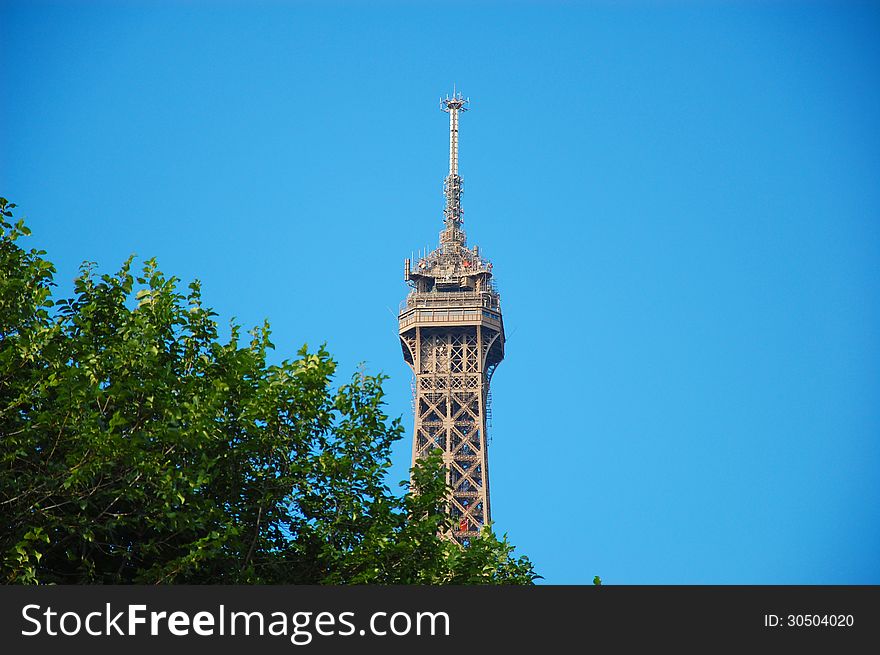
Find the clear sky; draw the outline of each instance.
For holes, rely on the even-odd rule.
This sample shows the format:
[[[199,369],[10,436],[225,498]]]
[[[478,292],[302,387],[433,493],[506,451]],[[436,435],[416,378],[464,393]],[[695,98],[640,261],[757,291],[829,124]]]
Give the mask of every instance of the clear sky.
[[[205,302],[248,327],[270,319],[279,359],[326,340],[344,382],[360,362],[386,374],[390,415],[404,417],[408,436],[396,446],[392,485],[407,477],[411,444],[410,376],[396,336],[396,309],[406,293],[402,262],[414,250],[438,244],[448,152],[448,120],[437,101],[455,85],[473,100],[461,122],[461,163],[468,239],[493,261],[508,333],[507,357],[494,376],[490,463],[493,519],[550,583],[590,583],[597,573],[608,583],[880,583],[880,8],[875,4],[768,2],[579,3],[7,2],[0,3],[0,193],[16,203],[58,269],[59,293],[68,293],[79,262],[92,259],[111,272],[131,253],[157,259],[165,273],[203,281]]]

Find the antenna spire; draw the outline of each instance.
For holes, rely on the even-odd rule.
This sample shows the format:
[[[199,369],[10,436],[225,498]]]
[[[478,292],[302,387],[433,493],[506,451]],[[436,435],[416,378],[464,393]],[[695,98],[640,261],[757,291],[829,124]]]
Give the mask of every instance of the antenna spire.
[[[461,199],[463,188],[463,181],[458,172],[458,153],[459,113],[469,110],[469,98],[465,98],[455,88],[451,97],[447,95],[440,103],[441,110],[448,113],[450,117],[450,140],[449,173],[444,182],[444,193],[446,200],[444,215],[445,228],[441,235],[441,243],[454,242],[464,245],[464,235],[461,231],[462,216]]]

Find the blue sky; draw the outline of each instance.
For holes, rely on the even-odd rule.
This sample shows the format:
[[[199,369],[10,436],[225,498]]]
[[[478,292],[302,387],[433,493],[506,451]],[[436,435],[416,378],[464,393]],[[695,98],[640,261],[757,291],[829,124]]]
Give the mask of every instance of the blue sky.
[[[490,462],[493,519],[550,583],[589,583],[597,573],[608,583],[880,584],[880,78],[880,8],[868,3],[576,3],[16,2],[0,3],[0,192],[17,204],[58,269],[59,291],[66,294],[82,259],[111,272],[130,254],[157,258],[164,272],[203,282],[205,298],[226,322],[232,315],[246,327],[270,319],[279,359],[326,341],[345,380],[361,362],[388,375],[389,414],[404,417],[408,436],[396,446],[392,484],[407,477],[411,440],[410,377],[396,337],[396,308],[405,295],[402,260],[418,248],[435,247],[441,226],[449,124],[436,103],[454,84],[472,98],[472,110],[461,118],[461,160],[468,239],[493,260],[508,333],[507,358],[494,377]]]

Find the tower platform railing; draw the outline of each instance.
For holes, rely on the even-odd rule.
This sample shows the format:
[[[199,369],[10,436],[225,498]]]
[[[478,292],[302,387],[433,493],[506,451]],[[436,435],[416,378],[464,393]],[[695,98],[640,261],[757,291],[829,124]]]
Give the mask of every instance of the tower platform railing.
[[[410,310],[399,317],[399,328],[401,332],[416,324],[424,324],[429,323],[439,325],[483,325],[499,330],[503,328],[500,314],[481,308],[467,309],[438,309],[416,309]]]
[[[472,307],[485,307],[500,312],[500,300],[497,294],[490,292],[460,292],[426,293],[412,292],[399,306],[399,313],[416,308]]]

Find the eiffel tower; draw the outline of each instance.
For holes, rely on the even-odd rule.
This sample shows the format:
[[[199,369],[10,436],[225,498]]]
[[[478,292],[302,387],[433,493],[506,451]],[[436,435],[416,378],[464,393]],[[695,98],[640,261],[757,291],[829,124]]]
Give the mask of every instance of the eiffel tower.
[[[452,96],[441,99],[440,108],[449,114],[450,143],[449,173],[444,182],[444,225],[439,237],[439,247],[414,262],[405,259],[405,279],[411,289],[399,312],[399,334],[405,359],[414,372],[414,415],[413,462],[439,449],[442,453],[448,483],[451,488],[449,511],[452,521],[452,537],[464,546],[491,520],[487,442],[487,421],[490,381],[504,354],[505,340],[499,295],[492,281],[492,264],[481,256],[477,246],[467,247],[463,228],[461,197],[464,185],[458,171],[459,119],[468,108],[469,100],[454,91]]]

